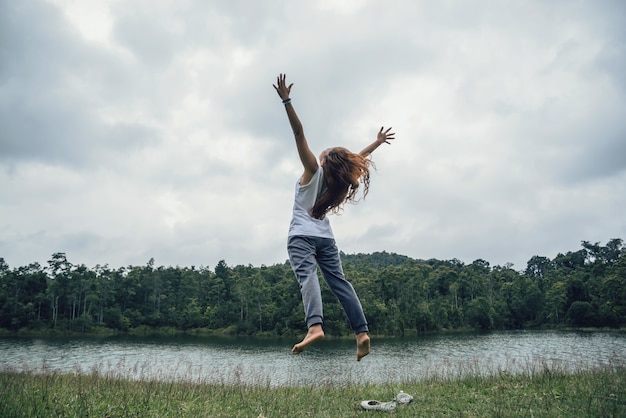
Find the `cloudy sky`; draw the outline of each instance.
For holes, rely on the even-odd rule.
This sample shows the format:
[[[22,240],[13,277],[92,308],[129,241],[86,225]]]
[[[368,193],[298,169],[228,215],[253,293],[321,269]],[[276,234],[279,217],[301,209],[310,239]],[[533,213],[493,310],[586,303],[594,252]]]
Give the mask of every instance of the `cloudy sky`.
[[[494,265],[512,264],[520,271],[534,254],[549,257],[580,249],[582,240],[604,244],[613,238],[626,238],[626,4],[622,0],[534,1],[318,0],[314,1],[190,0],[0,0],[0,255],[12,268],[38,262],[44,265],[54,252],[65,252],[72,264],[122,266],[146,264],[153,257],[157,266],[214,266],[222,259],[229,264],[270,265],[286,261],[286,238],[295,182],[302,171],[284,109],[272,86],[281,71],[294,83],[292,98],[314,153],[338,144],[358,151],[374,139],[380,126],[392,126],[398,139],[373,153],[377,168],[366,200],[331,218],[340,249],[347,253],[394,252],[418,259],[458,259],[468,264],[480,257]]]

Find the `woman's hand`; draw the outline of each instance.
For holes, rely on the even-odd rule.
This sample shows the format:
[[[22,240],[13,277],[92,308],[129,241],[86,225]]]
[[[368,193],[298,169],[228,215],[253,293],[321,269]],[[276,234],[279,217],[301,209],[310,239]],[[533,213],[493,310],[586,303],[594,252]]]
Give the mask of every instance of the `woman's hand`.
[[[383,131],[384,127],[381,127],[381,128],[377,135],[377,142],[381,144],[384,142],[385,143],[390,144],[390,142],[388,141],[395,139],[395,133],[391,132],[390,134],[390,132],[392,128],[391,127],[386,130]]]
[[[385,130],[382,126],[379,132],[378,132],[376,140],[361,151],[360,154],[361,156],[366,157],[368,156],[381,145],[384,143],[390,144],[390,140],[395,140],[395,133],[389,131],[393,128],[389,128]]]
[[[288,87],[286,84],[286,75],[284,74],[280,74],[277,78],[277,85],[273,85],[273,86],[276,90],[280,98],[284,101],[288,100],[289,98],[291,89],[293,85],[293,83],[291,83]]]

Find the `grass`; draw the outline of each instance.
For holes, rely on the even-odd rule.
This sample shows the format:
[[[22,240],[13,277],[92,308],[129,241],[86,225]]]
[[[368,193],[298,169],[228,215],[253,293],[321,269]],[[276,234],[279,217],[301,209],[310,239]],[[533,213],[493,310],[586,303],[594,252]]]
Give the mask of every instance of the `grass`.
[[[307,387],[282,387],[218,384],[179,381],[125,380],[110,374],[104,375],[94,371],[88,374],[37,373],[5,370],[0,372],[0,417],[250,417],[254,418],[287,417],[337,417],[382,416],[389,413],[360,410],[359,404],[361,400],[376,399],[382,401],[391,400],[401,389],[415,397],[413,404],[400,406],[392,413],[394,417],[616,417],[626,417],[626,366],[621,362],[571,373],[540,365],[523,373],[513,375],[502,372],[487,376],[478,374],[457,378],[432,377],[418,381],[408,381],[401,384],[366,385],[352,384],[340,387],[324,384]]]

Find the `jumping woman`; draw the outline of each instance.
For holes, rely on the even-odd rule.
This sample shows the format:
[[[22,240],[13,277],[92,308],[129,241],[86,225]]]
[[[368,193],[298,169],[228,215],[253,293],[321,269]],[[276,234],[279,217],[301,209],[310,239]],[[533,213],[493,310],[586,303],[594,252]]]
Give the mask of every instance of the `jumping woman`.
[[[284,105],[294,135],[297,149],[304,171],[296,184],[293,212],[288,235],[288,252],[291,265],[300,287],[308,332],[302,341],[293,346],[292,353],[299,354],[311,344],[324,338],[322,297],[317,271],[318,265],[328,286],[341,303],[356,337],[357,352],[356,356],[359,361],[370,352],[370,341],[367,322],[359,299],[351,283],[346,280],[327,214],[340,212],[345,202],[357,203],[357,190],[363,185],[363,197],[368,193],[371,161],[369,155],[382,144],[394,139],[395,134],[381,127],[374,142],[357,154],[341,147],[330,148],[323,151],[318,160],[309,147],[302,126],[291,101],[290,94],[293,83],[287,86],[285,74],[280,74],[277,79],[277,85],[273,85]]]

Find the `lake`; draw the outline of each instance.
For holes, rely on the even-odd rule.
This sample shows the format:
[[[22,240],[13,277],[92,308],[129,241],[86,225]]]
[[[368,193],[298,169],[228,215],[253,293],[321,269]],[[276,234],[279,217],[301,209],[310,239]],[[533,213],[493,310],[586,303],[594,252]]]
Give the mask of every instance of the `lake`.
[[[531,373],[545,369],[576,371],[615,364],[623,366],[626,361],[626,332],[527,331],[503,331],[486,333],[443,334],[406,338],[372,338],[372,353],[360,362],[356,362],[354,341],[350,339],[327,339],[312,346],[302,354],[292,355],[289,350],[296,340],[216,337],[162,337],[156,338],[134,337],[94,338],[0,338],[0,369],[86,373],[97,372],[101,375],[133,379],[148,379],[271,386],[337,385],[391,383],[433,377],[457,378],[470,374]]]

